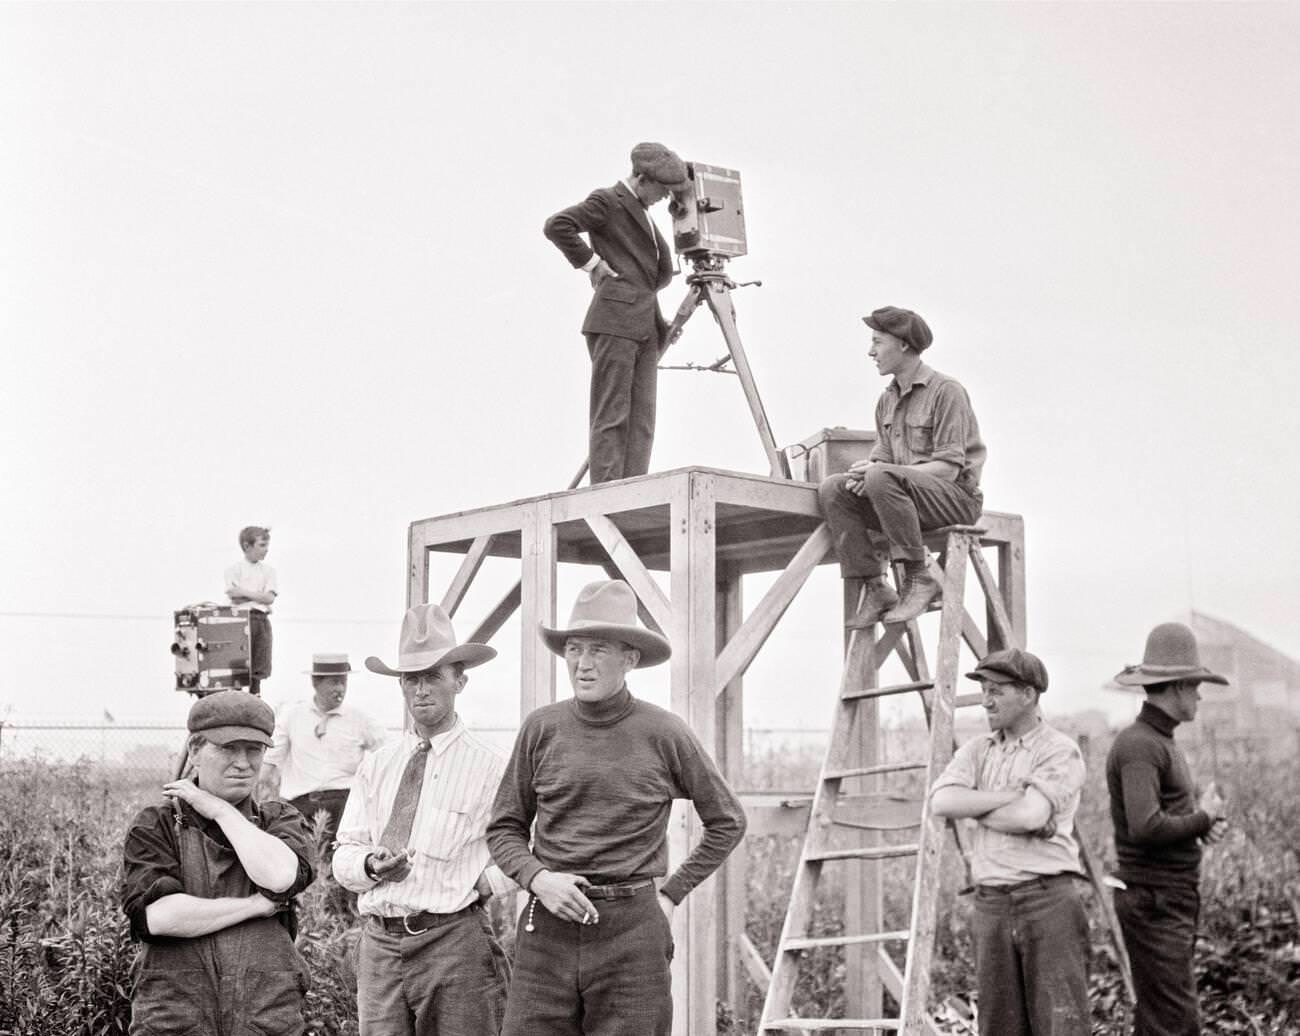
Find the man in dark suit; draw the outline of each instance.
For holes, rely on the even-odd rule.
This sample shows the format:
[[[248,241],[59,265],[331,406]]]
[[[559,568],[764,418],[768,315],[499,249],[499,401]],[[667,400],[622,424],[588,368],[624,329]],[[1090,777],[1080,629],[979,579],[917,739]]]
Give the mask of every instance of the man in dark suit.
[[[544,232],[575,268],[588,272],[595,293],[582,326],[592,363],[589,434],[590,483],[594,484],[647,473],[654,434],[658,359],[668,328],[658,306],[657,293],[672,280],[672,257],[667,243],[648,217],[648,208],[685,185],[688,175],[685,163],[661,143],[642,143],[631,149],[632,174],[612,187],[595,189],[582,203],[560,211],[545,221]]]

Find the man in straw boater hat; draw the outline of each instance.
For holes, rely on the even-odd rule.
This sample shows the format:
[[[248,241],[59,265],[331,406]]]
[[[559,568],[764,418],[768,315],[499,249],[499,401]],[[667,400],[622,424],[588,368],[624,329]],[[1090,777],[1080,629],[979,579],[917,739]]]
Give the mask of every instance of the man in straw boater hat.
[[[660,143],[645,142],[631,149],[631,174],[611,187],[595,189],[583,202],[557,212],[545,222],[544,233],[574,268],[588,273],[594,293],[582,326],[591,362],[589,413],[589,451],[591,484],[642,475],[648,472],[655,427],[658,358],[665,344],[668,326],[658,306],[657,292],[668,285],[673,275],[672,251],[649,217],[648,209],[687,184],[689,170],[678,155]]]
[[[1227,827],[1225,805],[1213,781],[1198,796],[1185,756],[1173,738],[1175,727],[1196,717],[1200,683],[1228,684],[1226,679],[1201,665],[1194,631],[1179,622],[1156,625],[1147,638],[1143,663],[1126,667],[1114,680],[1120,686],[1144,690],[1146,698],[1135,722],[1118,734],[1107,756],[1106,771],[1117,858],[1115,908],[1131,962],[1137,999],[1134,1036],[1191,1036],[1201,1031],[1193,959],[1200,903],[1199,874],[1202,845],[1220,842]]]
[[[449,618],[439,605],[420,604],[408,610],[402,624],[396,665],[390,666],[372,655],[364,663],[369,671],[398,678],[410,722],[402,737],[365,757],[356,774],[340,826],[332,871],[343,886],[359,894],[358,907],[363,919],[358,971],[358,1012],[361,1036],[434,1036],[441,1033],[496,1034],[500,1029],[509,969],[480,901],[509,886],[491,864],[484,833],[492,802],[504,768],[503,757],[468,731],[457,715],[454,702],[467,683],[466,670],[495,658],[495,649],[478,643],[458,644]]]
[[[875,408],[876,441],[867,459],[853,463],[847,472],[828,476],[819,487],[822,509],[833,539],[843,578],[864,578],[867,589],[862,607],[845,625],[860,629],[879,621],[898,623],[915,619],[942,595],[940,584],[928,573],[923,533],[943,526],[976,522],[984,505],[978,481],[987,455],[967,392],[959,382],[923,364],[921,355],[934,340],[927,322],[910,310],[887,305],[862,318],[872,332],[869,354],[881,375],[892,379]],[[901,598],[885,577],[889,562],[900,561],[905,572]]]
[[[132,995],[132,1036],[184,1036],[257,1032],[273,1036],[298,1036],[304,1032],[302,1010],[308,983],[307,967],[294,945],[296,926],[294,898],[313,880],[313,849],[308,828],[297,810],[282,801],[256,802],[254,792],[265,749],[270,745],[275,716],[271,707],[249,692],[230,689],[196,699],[188,714],[188,751],[195,778],[174,781],[162,786],[168,802],[147,807],[133,820],[125,839],[120,898],[134,938],[144,943]]]
[[[930,791],[931,810],[940,817],[974,819],[970,864],[975,885],[971,926],[975,952],[980,1036],[1087,1036],[1091,1030],[1087,982],[1089,944],[1087,915],[1075,881],[1083,875],[1074,822],[1085,779],[1085,764],[1075,740],[1047,725],[1039,711],[1039,698],[1048,688],[1048,673],[1038,656],[1014,647],[988,654],[966,678],[979,682],[990,733],[964,742]]]
[[[631,670],[662,664],[672,653],[667,639],[638,625],[634,592],[622,580],[592,583],[581,591],[565,629],[540,628],[546,646],[566,661],[574,698],[537,708],[523,722],[494,806],[488,837],[494,860],[530,894],[517,929],[513,974],[504,1031],[505,1036],[667,1036],[672,1015],[669,966],[673,950],[670,922],[674,906],[719,866],[744,835],[744,811],[697,738],[679,716],[632,697],[625,680]],[[667,827],[673,799],[691,799],[704,828],[704,835],[686,859],[668,876]]]
[[[324,814],[322,869],[328,872],[334,841],[351,782],[364,754],[379,747],[387,737],[382,726],[368,715],[345,702],[351,665],[346,654],[336,653],[314,653],[309,674],[313,695],[281,705],[277,711],[273,744],[265,755],[261,783],[264,798],[272,790],[299,810],[310,824],[318,813]]]

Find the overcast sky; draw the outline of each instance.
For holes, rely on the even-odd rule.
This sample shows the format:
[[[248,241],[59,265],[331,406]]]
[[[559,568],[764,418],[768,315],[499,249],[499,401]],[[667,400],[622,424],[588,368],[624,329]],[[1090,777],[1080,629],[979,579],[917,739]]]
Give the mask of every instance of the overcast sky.
[[[1300,7],[1293,5],[514,4],[0,5],[0,480],[3,484],[0,717],[180,719],[189,699],[172,691],[171,610],[218,595],[242,525],[269,524],[280,583],[272,702],[303,692],[312,650],[393,657],[404,599],[405,533],[410,520],[561,489],[584,454],[588,361],[578,330],[590,289],[539,232],[546,215],[625,175],[632,144],[660,139],[688,158],[742,171],[751,254],[731,270],[765,285],[736,293],[741,329],[778,440],[791,444],[828,425],[868,426],[882,382],[868,362],[862,314],[887,303],[919,310],[936,333],[927,361],[967,385],[990,450],[983,483],[988,507],[1026,516],[1030,643],[1053,672],[1048,708],[1133,709],[1099,687],[1124,664],[1139,660],[1148,627],[1195,606],[1298,656],[1300,378]],[[828,565],[792,611],[747,681],[747,723],[818,726],[830,718],[836,674],[838,579]],[[673,371],[662,375],[655,470],[694,464],[762,472],[763,456],[734,378]],[[514,723],[518,623],[501,631],[502,660],[475,672],[461,712],[481,726]],[[676,360],[710,361],[721,353],[718,331],[701,315],[674,351]],[[354,700],[395,722],[394,682],[362,673]],[[679,279],[661,297],[670,313],[685,290]],[[583,576],[564,577],[560,615]],[[467,602],[464,633],[486,604]],[[660,676],[640,685],[663,700]]]

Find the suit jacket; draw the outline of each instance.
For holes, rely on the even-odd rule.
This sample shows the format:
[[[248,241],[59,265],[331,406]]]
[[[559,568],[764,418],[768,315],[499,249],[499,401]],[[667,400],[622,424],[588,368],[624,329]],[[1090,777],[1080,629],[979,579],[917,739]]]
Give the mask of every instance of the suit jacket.
[[[606,334],[642,342],[653,339],[662,348],[668,327],[658,307],[657,292],[672,279],[672,259],[668,245],[650,220],[644,207],[624,183],[620,182],[609,188],[596,189],[580,204],[561,210],[546,221],[543,231],[575,268],[581,269],[596,253],[620,275],[603,281],[593,297],[582,326],[583,334]],[[582,232],[590,236],[590,246],[581,237]]]

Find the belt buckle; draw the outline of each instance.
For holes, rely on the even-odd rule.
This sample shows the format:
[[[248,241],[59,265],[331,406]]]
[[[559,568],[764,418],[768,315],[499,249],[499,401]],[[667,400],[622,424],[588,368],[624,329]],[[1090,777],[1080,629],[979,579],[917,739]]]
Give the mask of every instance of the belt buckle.
[[[408,918],[415,915],[402,915],[402,923],[406,933],[410,935],[416,935],[423,934],[430,930],[432,926],[420,929],[412,929]]]

